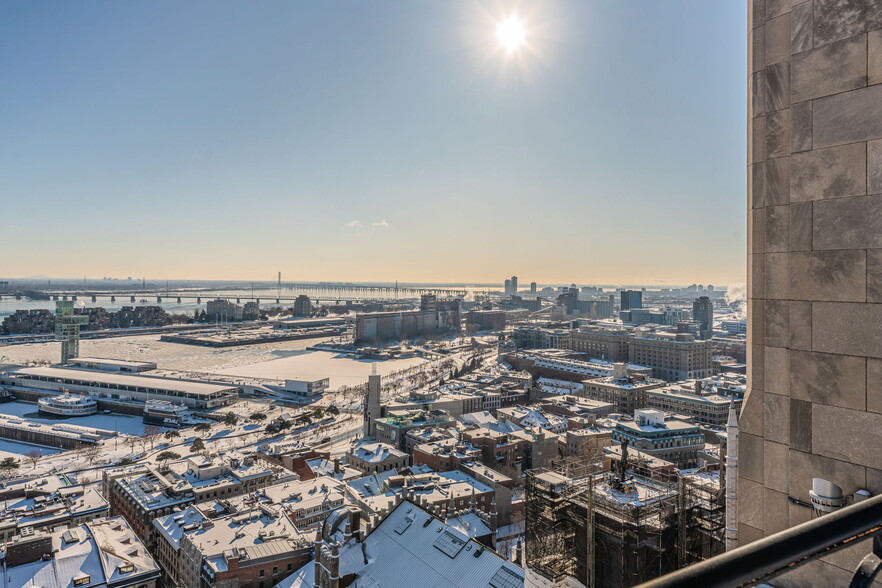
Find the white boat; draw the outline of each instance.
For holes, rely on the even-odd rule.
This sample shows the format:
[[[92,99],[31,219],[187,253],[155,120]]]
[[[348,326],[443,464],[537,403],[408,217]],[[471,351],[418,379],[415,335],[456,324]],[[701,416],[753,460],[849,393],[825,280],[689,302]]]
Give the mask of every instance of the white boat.
[[[145,405],[143,417],[143,422],[157,425],[170,427],[179,426],[181,418],[189,414],[189,409],[184,405],[177,405],[169,401],[155,400],[148,400]]]
[[[88,396],[76,394],[71,394],[65,390],[62,394],[53,396],[46,396],[37,400],[39,412],[60,416],[85,416],[95,414],[98,409],[98,405],[96,401]]]

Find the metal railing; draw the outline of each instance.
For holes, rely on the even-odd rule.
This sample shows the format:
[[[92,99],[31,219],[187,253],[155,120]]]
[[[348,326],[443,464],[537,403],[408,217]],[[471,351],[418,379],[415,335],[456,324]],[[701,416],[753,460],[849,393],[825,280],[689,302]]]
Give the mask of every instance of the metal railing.
[[[872,552],[865,557],[852,577],[851,588],[869,587],[882,569],[882,494],[759,540],[640,585],[640,588],[724,588],[750,586],[769,581],[814,559],[854,545],[860,541],[872,538]]]

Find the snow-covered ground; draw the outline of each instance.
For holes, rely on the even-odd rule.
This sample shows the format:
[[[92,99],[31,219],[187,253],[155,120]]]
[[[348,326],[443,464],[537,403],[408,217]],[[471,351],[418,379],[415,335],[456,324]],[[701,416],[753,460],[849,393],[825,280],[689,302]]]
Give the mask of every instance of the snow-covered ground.
[[[429,360],[417,357],[382,361],[354,358],[349,355],[323,351],[304,351],[279,359],[219,370],[219,373],[247,377],[314,380],[326,377],[330,378],[330,389],[334,390],[344,385],[352,386],[365,383],[371,373],[372,366],[376,366],[377,374],[384,375],[416,365],[428,364]]]
[[[31,451],[38,450],[44,455],[48,455],[58,453],[62,451],[61,449],[30,444],[4,439],[0,439],[0,459],[11,457],[17,459]]]
[[[97,451],[90,453],[88,449],[62,451],[0,440],[0,458],[13,456],[22,464],[12,477],[32,477],[54,472],[76,473],[82,483],[98,481],[102,474],[102,469],[125,457],[141,461],[155,462],[155,457],[164,451],[171,451],[184,458],[193,455],[190,446],[197,437],[203,440],[209,452],[213,454],[234,450],[252,450],[262,444],[275,440],[300,440],[306,444],[317,444],[326,437],[335,438],[350,430],[360,430],[362,423],[360,415],[341,414],[336,422],[326,424],[314,423],[305,427],[297,426],[279,435],[268,436],[264,430],[269,420],[257,422],[241,419],[236,425],[214,424],[208,431],[180,430],[177,436],[170,438],[160,435],[151,441],[133,437],[117,437],[100,441]],[[44,457],[35,465],[22,455],[35,449],[43,450]],[[282,412],[293,412],[289,409],[275,407],[264,411],[271,418],[277,417]],[[341,441],[337,449],[342,453],[346,447],[345,442]],[[21,445],[25,450],[19,453],[16,445]],[[5,447],[16,453],[3,453]]]
[[[313,339],[224,348],[213,348],[159,341],[159,334],[101,339],[82,339],[80,346],[80,356],[156,362],[160,368],[182,370],[212,371],[282,358],[303,352],[306,348],[316,343],[328,341],[332,339]],[[44,343],[5,346],[0,349],[0,363],[25,363],[29,361],[39,361],[58,362],[60,355],[60,343],[48,342]]]
[[[308,340],[219,349],[160,342],[157,335],[81,341],[81,356],[155,361],[161,369],[280,379],[309,379],[330,378],[331,389],[366,383],[373,366],[384,376],[397,372],[397,377],[384,378],[384,385],[394,385],[394,393],[405,393],[414,387],[428,385],[431,378],[444,376],[464,362],[471,352],[465,351],[438,356],[433,360],[418,357],[384,361],[362,360],[331,352],[308,351],[304,348],[324,340]],[[361,415],[342,414],[332,423],[318,423],[289,430],[282,434],[271,438],[263,431],[271,418],[301,410],[295,407],[272,406],[256,401],[244,401],[221,412],[234,412],[244,417],[257,412],[264,412],[270,418],[260,422],[252,422],[243,417],[237,425],[214,424],[209,431],[180,430],[178,437],[166,438],[163,434],[151,440],[137,437],[145,430],[140,416],[98,414],[65,420],[74,424],[119,431],[123,436],[101,441],[97,450],[61,451],[49,448],[43,449],[44,457],[34,465],[22,455],[38,447],[9,441],[0,441],[0,458],[12,456],[20,460],[21,466],[13,477],[30,477],[55,472],[77,472],[84,483],[99,480],[103,469],[123,458],[152,461],[161,451],[170,450],[184,457],[191,455],[190,446],[196,437],[203,439],[209,452],[216,453],[236,449],[253,448],[272,439],[300,440],[308,444],[316,444],[327,438],[335,439],[330,450],[336,455],[345,451],[351,442],[346,432],[360,430],[362,423]],[[0,363],[24,363],[35,360],[56,362],[59,354],[58,343],[7,346],[0,349]],[[38,414],[36,404],[13,402],[0,405],[0,413],[49,422],[58,422]],[[331,392],[322,400],[322,404],[334,403],[344,409],[350,405],[357,407],[362,403],[358,396],[345,399]]]

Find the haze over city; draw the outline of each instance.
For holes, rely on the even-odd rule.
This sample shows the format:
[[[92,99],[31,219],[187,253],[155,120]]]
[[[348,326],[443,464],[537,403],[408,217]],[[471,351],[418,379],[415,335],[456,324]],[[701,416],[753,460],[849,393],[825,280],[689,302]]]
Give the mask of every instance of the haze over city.
[[[741,2],[683,1],[673,11],[661,2],[284,2],[184,2],[47,4],[8,1],[0,21],[0,110],[0,187],[6,219],[27,216],[39,205],[42,229],[38,240],[28,223],[6,223],[0,277],[150,276],[154,278],[272,280],[279,270],[291,279],[310,280],[489,283],[514,272],[545,283],[724,283],[745,281],[744,170],[735,164],[744,154],[745,9]],[[524,24],[523,46],[512,52],[497,41],[497,24],[512,16]]]

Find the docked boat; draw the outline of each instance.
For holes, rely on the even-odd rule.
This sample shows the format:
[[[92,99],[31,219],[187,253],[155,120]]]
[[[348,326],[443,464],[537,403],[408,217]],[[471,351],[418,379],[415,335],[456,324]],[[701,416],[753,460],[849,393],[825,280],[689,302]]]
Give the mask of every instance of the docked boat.
[[[53,396],[44,396],[37,401],[39,412],[59,416],[88,416],[96,413],[98,409],[98,405],[95,400],[87,396],[78,394],[74,394],[64,391],[62,394]]]
[[[178,405],[169,401],[153,400],[148,400],[145,405],[143,416],[143,423],[169,427],[180,427],[182,419],[189,414],[189,409],[184,405]]]

